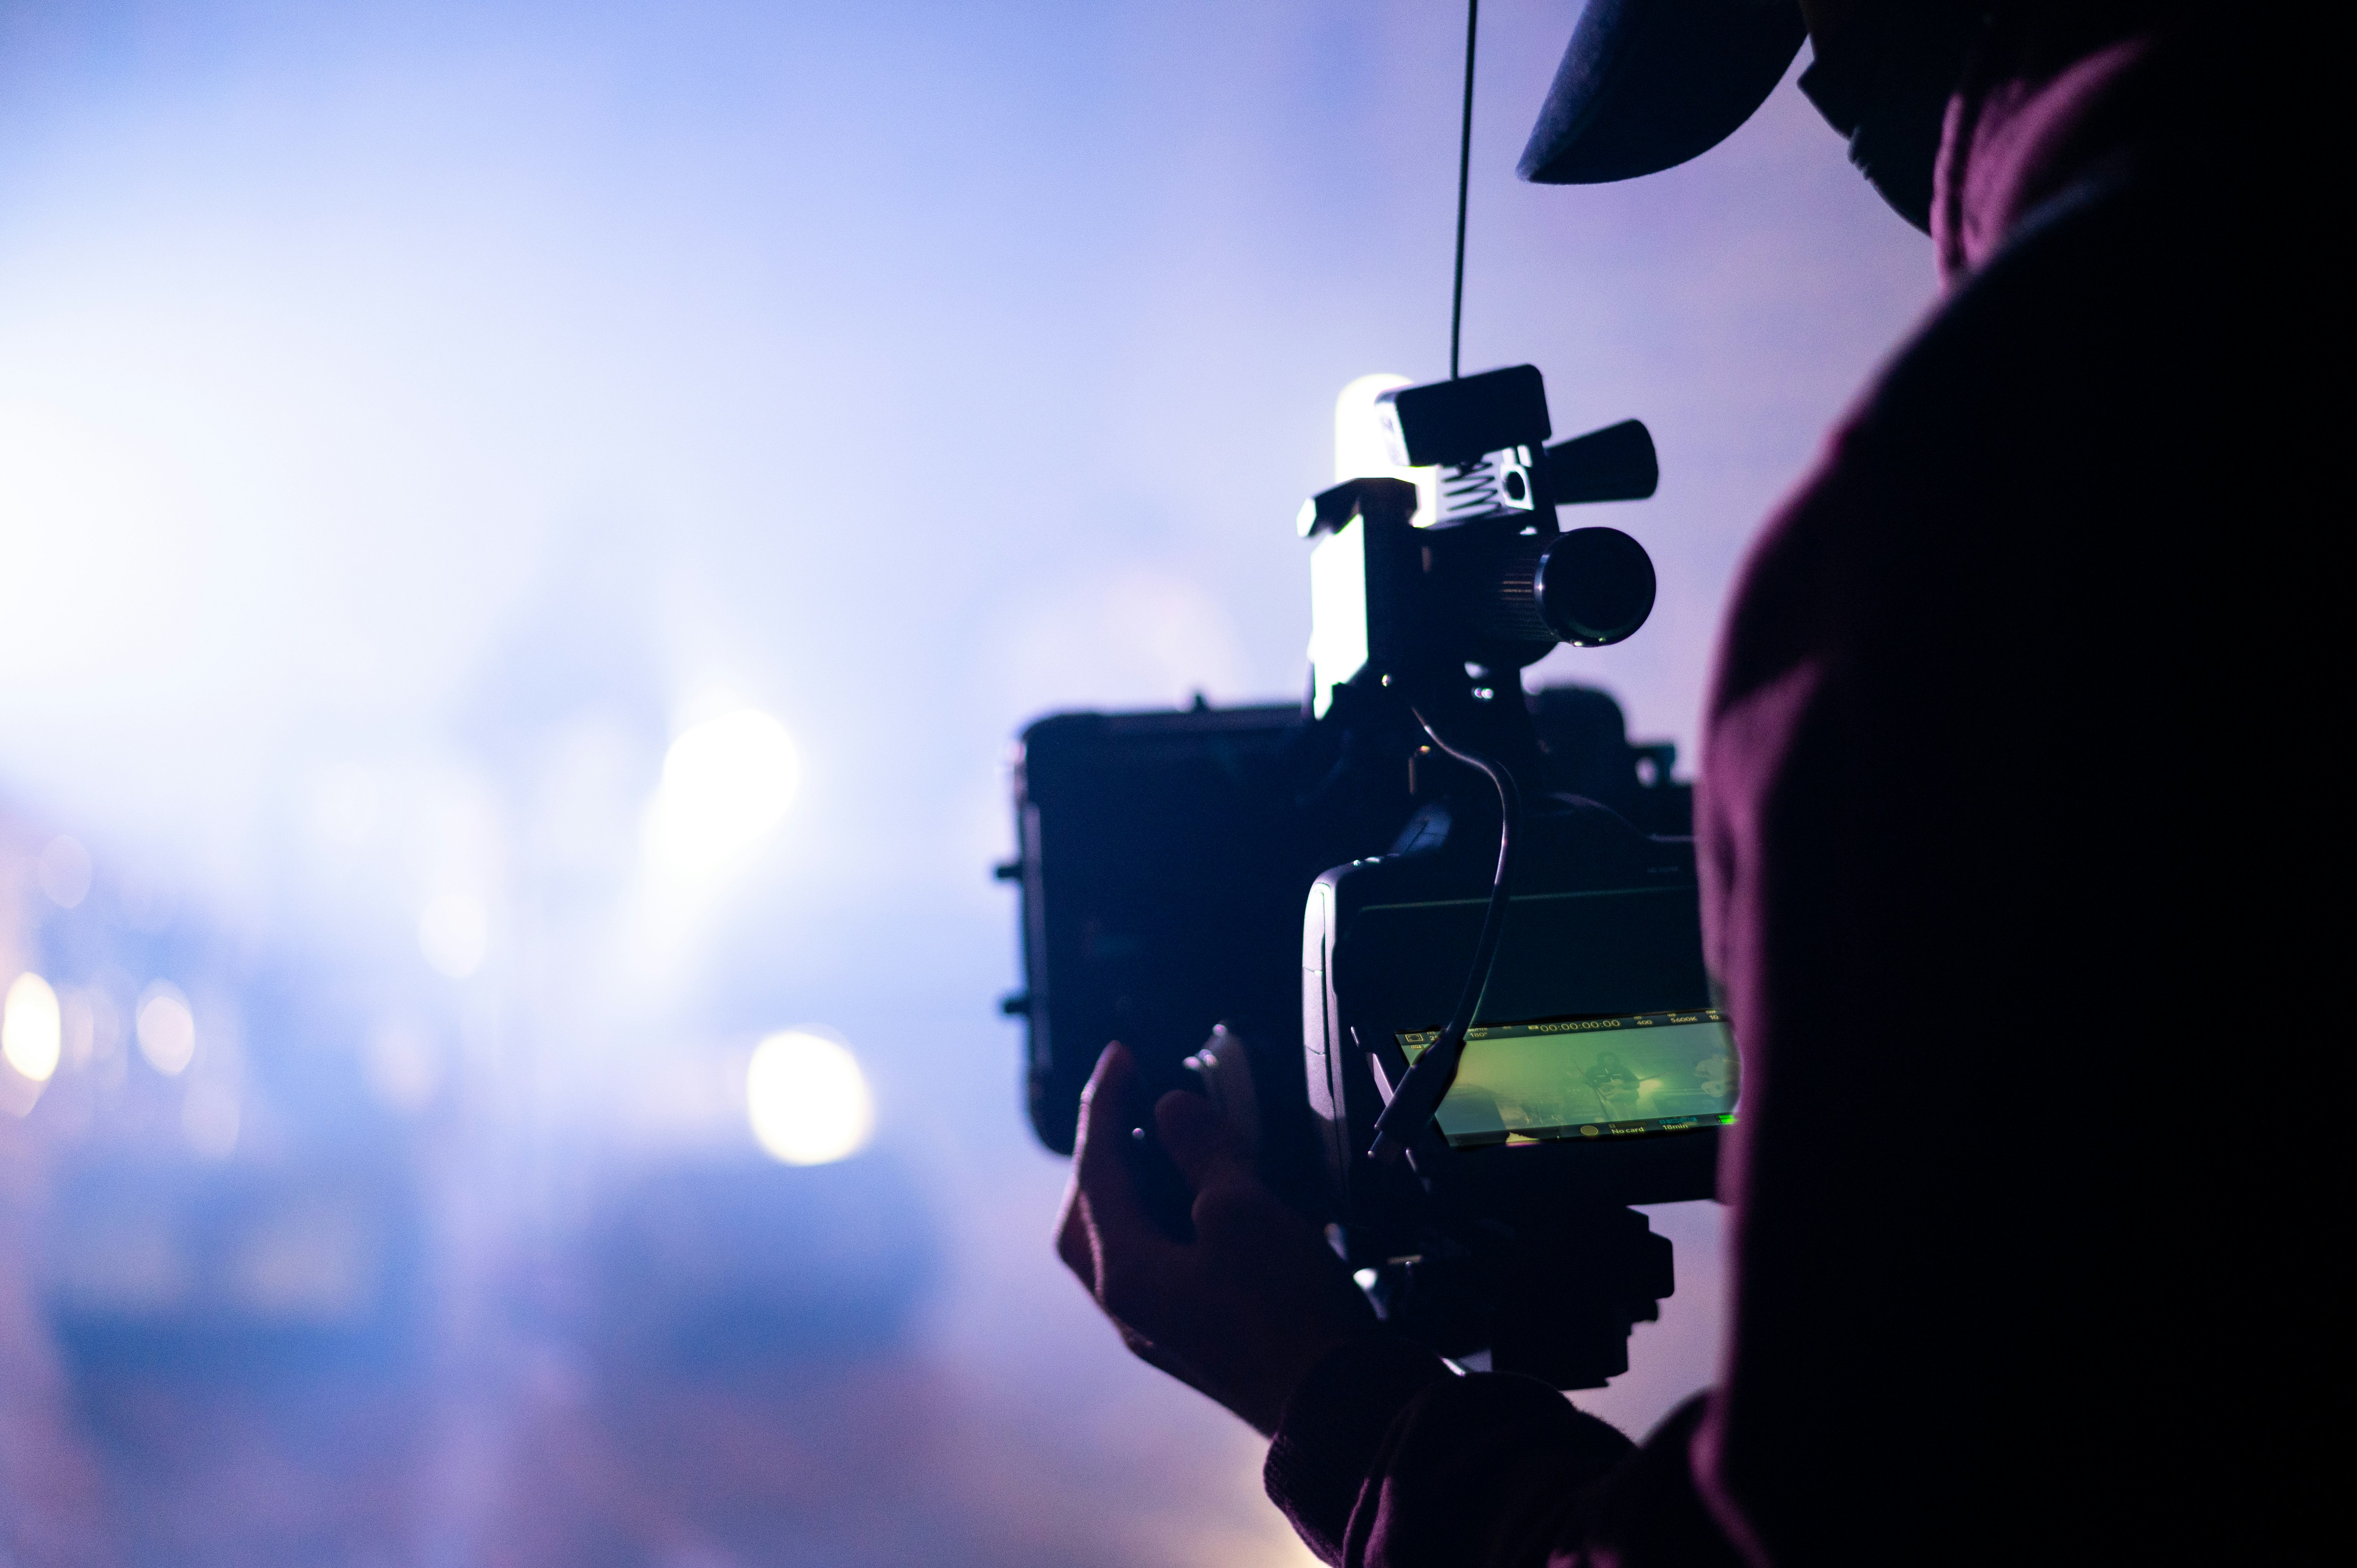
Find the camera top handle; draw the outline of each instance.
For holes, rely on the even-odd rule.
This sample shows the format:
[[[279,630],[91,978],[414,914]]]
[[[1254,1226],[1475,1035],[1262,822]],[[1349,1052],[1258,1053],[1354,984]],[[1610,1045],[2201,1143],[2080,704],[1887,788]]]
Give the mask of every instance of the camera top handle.
[[[1625,639],[1648,618],[1658,588],[1651,561],[1638,542],[1609,527],[1559,532],[1554,507],[1567,502],[1650,497],[1659,481],[1651,435],[1634,419],[1548,447],[1552,429],[1541,372],[1527,365],[1382,392],[1373,410],[1394,464],[1437,470],[1437,516],[1418,519],[1418,487],[1398,478],[1346,479],[1303,506],[1300,532],[1318,542],[1313,557],[1312,710],[1322,717],[1334,706],[1337,684],[1379,688],[1404,704],[1436,748],[1489,778],[1501,809],[1497,866],[1486,914],[1460,998],[1446,1027],[1399,1083],[1376,1123],[1369,1157],[1384,1165],[1417,1146],[1451,1083],[1492,972],[1508,908],[1523,776],[1537,780],[1536,738],[1523,703],[1495,700],[1501,687],[1519,692],[1519,671],[1562,643],[1591,647]]]

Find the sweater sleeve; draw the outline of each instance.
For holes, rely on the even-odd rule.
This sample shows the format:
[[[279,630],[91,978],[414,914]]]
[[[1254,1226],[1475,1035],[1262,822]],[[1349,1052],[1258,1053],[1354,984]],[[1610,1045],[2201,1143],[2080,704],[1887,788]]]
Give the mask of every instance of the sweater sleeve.
[[[1430,1352],[1398,1340],[1366,1339],[1339,1348],[1314,1369],[1287,1406],[1264,1471],[1267,1491],[1324,1561],[1349,1568],[1549,1568],[1603,1562],[1704,1563],[1735,1561],[1694,1492],[1685,1455],[1703,1401],[1684,1407],[1641,1448],[1539,1381],[1508,1374],[1458,1375]]]

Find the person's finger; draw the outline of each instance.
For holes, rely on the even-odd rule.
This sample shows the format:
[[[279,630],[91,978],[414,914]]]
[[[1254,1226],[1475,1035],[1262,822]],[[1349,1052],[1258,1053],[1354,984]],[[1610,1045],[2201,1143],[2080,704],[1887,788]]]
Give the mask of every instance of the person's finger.
[[[1080,1096],[1074,1152],[1060,1209],[1056,1240],[1059,1256],[1092,1294],[1100,1294],[1095,1240],[1090,1221],[1086,1174],[1095,1170],[1100,1201],[1118,1201],[1118,1188],[1109,1187],[1129,1175],[1118,1161],[1104,1161],[1103,1151],[1115,1146],[1116,1133],[1092,1127],[1093,1121],[1120,1121],[1118,1114],[1107,1119],[1101,1114],[1109,1110],[1117,1112],[1131,1096],[1135,1067],[1125,1046],[1114,1041],[1104,1048]],[[1109,1163],[1116,1167],[1108,1173],[1103,1167]]]
[[[1126,1076],[1135,1070],[1125,1048],[1116,1041],[1106,1046],[1080,1097],[1075,1148],[1059,1217],[1056,1240],[1058,1256],[1094,1296],[1099,1286],[1095,1243],[1090,1229],[1083,1177],[1092,1144],[1102,1148],[1108,1140],[1092,1134],[1092,1108],[1120,1104],[1127,1090]],[[1108,1090],[1108,1081],[1121,1079]]]
[[[1152,1223],[1139,1198],[1127,1149],[1135,1084],[1135,1065],[1126,1047],[1117,1043],[1107,1047],[1083,1094],[1073,1169],[1073,1195],[1092,1256],[1086,1278],[1100,1303],[1120,1316],[1120,1302],[1139,1288],[1151,1290],[1153,1279],[1167,1273],[1178,1248]]]
[[[1135,1095],[1135,1068],[1127,1047],[1118,1041],[1107,1045],[1082,1093],[1073,1160],[1074,1178],[1080,1188],[1099,1205],[1117,1205],[1125,1200],[1135,1202],[1135,1180],[1122,1145],[1128,1136],[1129,1107]]]
[[[1218,1175],[1251,1174],[1251,1161],[1239,1138],[1227,1127],[1209,1101],[1201,1096],[1175,1090],[1163,1095],[1154,1109],[1157,1129],[1165,1148],[1192,1190],[1199,1191]]]
[[[1084,1207],[1076,1166],[1069,1175],[1058,1219],[1055,1240],[1058,1256],[1094,1296],[1097,1289],[1094,1248],[1089,1237]]]
[[[1126,1348],[1135,1357],[1148,1365],[1214,1399],[1218,1397],[1200,1374],[1189,1364],[1116,1319],[1116,1327]]]

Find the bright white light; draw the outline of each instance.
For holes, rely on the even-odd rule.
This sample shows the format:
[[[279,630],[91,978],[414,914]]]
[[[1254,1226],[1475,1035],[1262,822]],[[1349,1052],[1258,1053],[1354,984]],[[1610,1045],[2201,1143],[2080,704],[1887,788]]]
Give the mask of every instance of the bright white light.
[[[135,1017],[135,1031],[140,1050],[151,1066],[167,1076],[176,1076],[186,1069],[195,1055],[196,1029],[192,1013],[183,994],[167,983],[159,982],[150,986],[142,1000]]]
[[[38,858],[37,872],[42,888],[54,903],[64,908],[75,908],[88,894],[92,877],[91,859],[83,846],[71,837],[61,836],[51,841]]]
[[[6,993],[4,1012],[0,1012],[0,1053],[19,1074],[36,1083],[46,1082],[55,1071],[59,1059],[62,1036],[60,1004],[53,989],[40,975],[28,972],[17,977]]]
[[[1394,478],[1414,483],[1418,488],[1417,521],[1427,524],[1437,515],[1437,469],[1404,467],[1392,463],[1389,439],[1378,413],[1378,398],[1383,392],[1412,384],[1408,377],[1393,374],[1371,374],[1353,379],[1339,393],[1335,409],[1335,478],[1338,483],[1356,478]]]
[[[1377,400],[1382,392],[1413,384],[1410,378],[1399,374],[1377,373],[1354,378],[1340,390],[1335,404],[1335,482],[1363,477],[1409,478],[1392,464],[1386,436],[1377,416]]]
[[[466,979],[480,967],[488,950],[490,918],[481,901],[465,893],[449,893],[433,899],[420,915],[418,939],[421,952],[430,965],[451,979]]]
[[[1350,680],[1364,668],[1370,657],[1366,592],[1366,522],[1355,517],[1337,532],[1319,541],[1310,554],[1312,637],[1308,650],[1312,671],[1315,715],[1323,718],[1330,706],[1333,686]]]
[[[674,740],[665,757],[661,785],[651,806],[647,824],[647,852],[657,865],[675,873],[709,875],[737,865],[784,818],[799,782],[799,761],[792,741],[776,719],[755,709],[741,709],[692,726]]]
[[[856,1060],[844,1045],[818,1035],[788,1030],[765,1037],[756,1048],[747,1073],[747,1100],[752,1129],[767,1153],[788,1165],[811,1165],[840,1160],[858,1152],[868,1142],[874,1128],[873,1098]]]

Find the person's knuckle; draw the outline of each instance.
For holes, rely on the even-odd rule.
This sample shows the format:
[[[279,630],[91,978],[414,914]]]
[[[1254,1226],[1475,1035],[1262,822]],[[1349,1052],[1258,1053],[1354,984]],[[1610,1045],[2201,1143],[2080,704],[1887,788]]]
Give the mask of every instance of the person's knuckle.
[[[1241,1180],[1214,1178],[1200,1188],[1194,1206],[1194,1218],[1199,1228],[1227,1229],[1254,1225],[1262,1217],[1258,1192],[1250,1183]]]
[[[1150,1305],[1152,1294],[1149,1285],[1137,1269],[1114,1256],[1103,1261],[1098,1281],[1098,1297],[1105,1310],[1125,1322],[1134,1321],[1139,1313]]]

